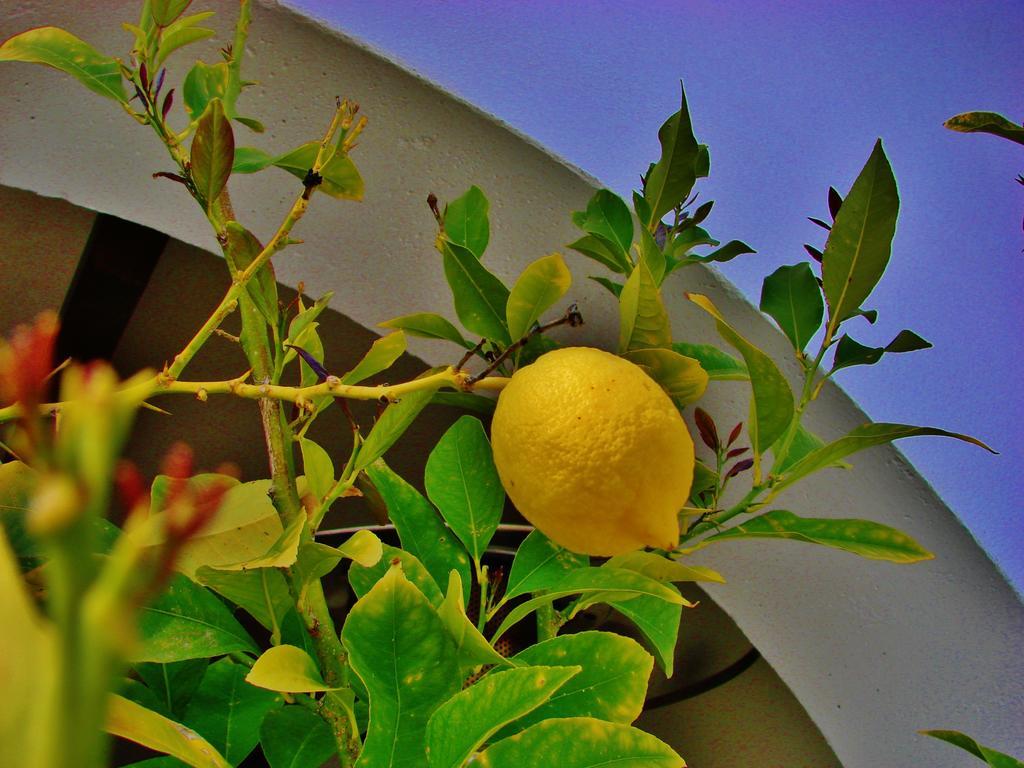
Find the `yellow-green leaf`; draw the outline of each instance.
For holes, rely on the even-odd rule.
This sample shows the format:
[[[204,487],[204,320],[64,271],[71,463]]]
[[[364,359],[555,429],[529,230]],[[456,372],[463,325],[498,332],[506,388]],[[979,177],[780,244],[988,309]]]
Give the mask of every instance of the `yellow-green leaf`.
[[[961,732],[952,730],[923,730],[918,732],[946,742],[964,750],[983,761],[992,768],[1024,768],[1024,762],[1007,754],[982,745],[971,737]]]
[[[398,317],[378,324],[382,327],[402,330],[415,337],[448,340],[470,350],[474,345],[465,339],[455,326],[445,318],[433,313],[415,313]]]
[[[235,571],[263,568],[286,568],[295,563],[301,538],[307,521],[305,515],[298,515],[282,532],[276,541],[263,553],[258,557],[218,566],[220,570]]]
[[[643,348],[670,347],[672,343],[671,328],[659,289],[646,262],[642,260],[637,263],[625,284],[620,296],[620,320],[619,349],[620,353]]]
[[[371,348],[356,366],[341,377],[342,383],[346,385],[353,385],[387,369],[405,352],[407,345],[405,334],[400,330],[373,341]]]
[[[674,400],[683,405],[695,402],[703,396],[709,380],[708,375],[697,360],[680,354],[670,349],[658,348],[646,348],[626,352],[621,356],[638,365],[668,393]]]
[[[324,682],[316,662],[303,649],[290,645],[279,645],[266,650],[255,662],[245,678],[246,682],[261,688],[287,693],[308,693],[335,690]]]
[[[774,443],[790,424],[794,413],[794,400],[792,391],[787,381],[770,357],[739,334],[724,318],[712,302],[704,295],[689,292],[686,297],[714,317],[718,332],[727,342],[741,353],[748,369],[753,395],[751,402],[751,417],[748,426],[754,453],[758,456]]]
[[[322,501],[330,491],[335,482],[333,462],[325,449],[313,441],[307,438],[301,438],[299,442],[303,463],[304,472],[310,491],[318,503]]]
[[[690,582],[703,581],[725,583],[725,579],[717,572],[707,567],[685,565],[679,561],[667,558],[652,552],[638,550],[632,552],[612,557],[605,563],[604,567],[620,568],[638,572],[662,582]]]
[[[1024,144],[1024,126],[1017,124],[998,113],[987,111],[971,111],[973,112],[962,113],[950,118],[944,123],[944,127],[954,131],[968,133],[979,132],[992,134],[1015,142],[1019,144]]]
[[[155,751],[170,755],[195,768],[232,768],[229,764],[211,744],[191,729],[119,695],[111,694],[107,717],[106,729],[110,734],[138,743]]]
[[[45,26],[26,31],[8,39],[0,47],[0,61],[18,61],[44,64],[70,74],[94,92],[123,103],[128,102],[118,61],[100,53],[87,43],[62,29],[50,26]]]
[[[530,263],[521,274],[509,295],[506,308],[509,336],[516,341],[526,335],[543,314],[565,295],[571,284],[571,275],[561,254],[554,253]]]
[[[462,579],[454,568],[450,573],[447,591],[444,599],[438,609],[438,615],[455,644],[461,666],[467,670],[479,665],[512,666],[510,662],[493,648],[466,615],[465,609]]]

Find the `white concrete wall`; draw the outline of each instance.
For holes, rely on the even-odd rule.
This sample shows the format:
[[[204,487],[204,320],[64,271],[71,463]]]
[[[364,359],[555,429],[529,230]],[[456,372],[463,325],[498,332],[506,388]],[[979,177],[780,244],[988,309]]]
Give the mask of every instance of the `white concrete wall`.
[[[966,759],[955,750],[914,734],[918,728],[958,728],[1002,749],[1024,753],[1024,606],[961,524],[895,450],[884,448],[854,457],[855,471],[824,474],[791,490],[779,505],[802,513],[873,519],[903,528],[938,555],[928,563],[903,568],[793,543],[732,543],[705,550],[697,559],[724,572],[730,583],[711,591],[798,697],[846,766],[960,766]],[[247,70],[261,85],[245,93],[244,110],[265,121],[269,132],[259,137],[237,128],[237,142],[280,151],[319,135],[330,118],[335,93],[356,99],[372,122],[354,157],[368,182],[366,202],[355,204],[319,199],[296,233],[307,245],[285,252],[277,267],[279,279],[291,285],[302,279],[311,293],[334,289],[336,308],[368,327],[397,314],[448,305],[448,293],[432,242],[434,225],[423,201],[430,190],[447,199],[476,182],[493,201],[489,268],[510,280],[527,261],[559,248],[575,236],[567,214],[585,203],[595,183],[509,129],[352,42],[274,6],[260,6],[255,17]],[[152,135],[123,116],[114,104],[85,91],[58,73],[24,65],[0,65],[0,184],[26,189],[153,226],[189,243],[216,250],[202,216],[172,182],[151,180],[151,172],[171,169]],[[682,298],[683,289],[706,292],[750,339],[785,360],[785,340],[715,272],[693,270],[667,284],[665,293],[679,338],[717,342],[711,323]],[[131,43],[116,22],[134,20],[136,3],[117,0],[100,4],[20,1],[4,8],[0,38],[46,22],[63,26],[108,52],[123,52]],[[263,237],[270,235],[297,190],[290,177],[274,170],[231,182],[237,216]],[[610,344],[618,332],[612,303],[584,277],[596,271],[581,258],[568,257],[577,279],[570,297],[579,301],[588,324],[572,338],[581,343]],[[867,420],[840,390],[828,387],[809,422],[827,440]],[[746,412],[747,392],[740,383],[715,386],[703,406],[723,420]],[[413,350],[432,363],[452,361],[452,350],[424,342]],[[226,41],[234,3],[218,0],[218,24]],[[179,83],[193,54],[186,54],[168,75],[168,86]],[[212,62],[212,45],[198,48]]]

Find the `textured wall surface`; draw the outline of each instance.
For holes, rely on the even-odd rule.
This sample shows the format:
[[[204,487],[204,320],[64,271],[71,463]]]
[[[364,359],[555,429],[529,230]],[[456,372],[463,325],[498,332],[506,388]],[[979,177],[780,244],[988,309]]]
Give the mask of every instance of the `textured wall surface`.
[[[959,766],[963,760],[955,750],[915,735],[917,728],[957,727],[1001,749],[1024,752],[1024,658],[1020,655],[1024,606],[969,534],[897,452],[886,447],[855,456],[853,472],[822,474],[788,492],[778,505],[801,513],[876,519],[904,529],[938,555],[935,560],[909,568],[865,561],[844,554],[788,543],[729,543],[705,550],[693,559],[721,570],[730,583],[708,590],[762,653],[810,715],[845,766]],[[372,122],[354,157],[369,185],[361,205],[321,199],[296,233],[306,244],[282,255],[277,276],[291,286],[303,279],[310,294],[335,289],[334,307],[365,327],[400,313],[438,308],[448,297],[433,243],[433,222],[423,201],[430,190],[445,200],[477,182],[492,199],[492,236],[487,265],[508,280],[525,264],[574,238],[567,212],[582,207],[593,188],[590,180],[496,122],[361,47],[274,6],[260,6],[255,14],[249,71],[262,84],[245,94],[244,108],[268,124],[266,135],[249,136],[239,127],[238,142],[280,152],[318,135],[330,118],[335,93],[357,99]],[[169,166],[149,132],[124,118],[114,105],[82,90],[58,73],[21,65],[0,68],[0,183],[148,224],[192,245],[216,250],[201,215],[172,183],[149,178]],[[788,355],[785,340],[713,271],[689,271],[685,280],[667,283],[666,298],[678,338],[716,342],[711,324],[683,301],[682,289],[706,292],[745,335],[783,361]],[[20,2],[0,22],[0,38],[43,22],[62,25],[106,51],[122,51],[129,42],[114,22],[135,17],[134,3],[75,4]],[[272,232],[297,190],[272,171],[231,182],[236,212],[264,238]],[[607,343],[618,334],[611,303],[585,279],[589,265],[570,256],[576,280],[570,296],[581,303],[588,324],[571,338],[578,343]],[[827,387],[808,423],[824,439],[833,439],[866,419],[839,390]],[[739,382],[715,387],[703,405],[724,423],[746,413],[748,393]],[[431,364],[453,361],[453,350],[423,342],[413,350]],[[181,63],[168,74],[172,85],[185,75]],[[224,0],[217,8],[229,19],[234,5]],[[211,45],[203,55],[212,62],[216,56]]]

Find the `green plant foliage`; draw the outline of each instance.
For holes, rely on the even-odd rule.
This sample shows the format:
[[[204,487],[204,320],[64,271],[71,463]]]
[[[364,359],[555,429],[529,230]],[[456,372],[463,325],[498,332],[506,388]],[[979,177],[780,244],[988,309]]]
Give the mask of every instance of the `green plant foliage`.
[[[473,344],[464,338],[455,326],[445,318],[433,313],[415,313],[391,319],[378,324],[383,327],[402,330],[409,335],[425,338],[447,340],[468,349],[472,348]]]
[[[465,611],[463,583],[457,571],[453,570],[450,574],[447,590],[444,599],[438,609],[438,615],[454,642],[461,669],[465,673],[483,665],[493,665],[503,667],[512,666],[510,662],[491,646],[481,632],[469,619]]]
[[[841,321],[855,315],[880,279],[889,261],[899,208],[899,199],[893,172],[879,140],[875,144],[869,159],[855,181],[836,216],[825,247],[822,264],[823,289],[829,310],[827,334],[830,339]]]
[[[711,345],[682,342],[675,342],[671,345],[673,350],[687,357],[697,360],[708,376],[710,380],[719,381],[749,381],[750,376],[745,363]]]
[[[587,235],[569,244],[568,247],[618,273],[627,274],[631,271],[632,265],[627,257],[620,254],[618,250],[602,238],[592,235]]]
[[[260,728],[260,746],[270,768],[313,768],[323,765],[336,751],[337,747],[329,726],[314,712],[300,706],[286,706],[268,713]]]
[[[257,271],[256,279],[249,282],[246,286],[247,295],[267,323],[273,328],[277,327],[279,318],[277,280],[271,265],[268,261]],[[236,271],[243,271],[262,253],[263,247],[254,235],[237,222],[231,221],[226,223],[225,230],[228,241],[227,253],[233,261],[233,265]]]
[[[473,417],[463,416],[444,434],[428,457],[425,472],[425,485],[428,496],[441,513],[447,523],[466,547],[474,561],[479,562],[500,521],[505,499],[505,494],[495,468],[489,442],[480,421]]]
[[[220,99],[215,97],[209,103],[199,120],[191,147],[190,164],[192,179],[199,193],[208,206],[213,205],[224,188],[231,173],[234,157],[234,136]]]
[[[251,753],[259,741],[260,727],[268,713],[282,706],[283,700],[279,694],[258,688],[245,682],[246,668],[227,659],[222,659],[209,667],[198,689],[189,703],[184,723],[201,735],[223,755],[230,765],[236,766]]]
[[[353,474],[360,472],[383,456],[387,451],[401,436],[431,399],[437,387],[425,388],[403,396],[400,401],[390,404],[375,424],[359,449],[352,470]]]
[[[465,193],[446,205],[443,216],[443,234],[449,241],[470,251],[479,259],[483,256],[489,241],[490,232],[489,221],[489,203],[483,192],[477,186],[473,186]]]
[[[870,521],[852,519],[804,518],[784,510],[777,510],[756,516],[747,522],[711,536],[703,541],[702,545],[739,538],[782,538],[818,544],[839,549],[868,558],[898,563],[910,563],[931,559],[935,557],[907,535],[891,527]]]
[[[627,280],[619,297],[620,303],[619,352],[624,353],[632,350],[661,347],[668,348],[672,343],[670,323],[658,288],[646,263],[640,260]]]
[[[607,189],[597,191],[588,203],[586,211],[573,213],[573,220],[576,226],[597,240],[614,254],[614,261],[619,264],[627,264],[629,260],[629,252],[633,241],[634,225],[632,215],[623,200]]]
[[[578,666],[561,665],[557,666],[535,666],[492,673],[480,681],[452,697],[434,713],[429,722],[426,734],[429,765],[433,768],[460,768],[471,755],[504,725],[524,716],[544,703],[582,668]]]
[[[403,549],[420,560],[439,587],[447,584],[450,572],[454,570],[458,573],[465,590],[464,599],[468,602],[471,588],[470,561],[464,549],[450,529],[445,526],[433,506],[414,488],[388,467],[383,460],[379,460],[365,470],[367,475],[381,496],[387,508],[389,517],[397,530]]]
[[[369,694],[370,720],[360,757],[362,767],[423,765],[425,735],[429,718],[440,705],[461,688],[462,683],[453,643],[432,606],[423,595],[403,574],[401,569],[391,568],[353,608],[340,634],[353,670],[361,679]]]
[[[776,455],[777,461],[774,471],[778,474],[785,473],[791,467],[806,456],[824,447],[824,442],[802,425],[796,431],[784,456],[780,457],[782,437],[771,447]],[[827,466],[844,469],[852,469],[851,465],[838,458]]]
[[[511,598],[533,592],[549,589],[559,582],[568,571],[583,567],[588,567],[590,563],[589,557],[572,552],[554,543],[538,530],[533,530],[518,548],[506,583],[505,598]]]
[[[154,699],[158,704],[157,710],[174,719],[180,720],[184,715],[186,705],[202,680],[208,665],[208,659],[202,658],[166,664],[142,663],[134,665],[135,672],[152,694]]]
[[[751,417],[748,427],[754,453],[758,455],[762,453],[781,436],[793,419],[794,403],[792,391],[787,381],[769,356],[748,341],[731,327],[708,298],[699,294],[687,294],[688,298],[715,318],[718,331],[724,340],[740,352],[748,369],[753,395],[751,402]]]
[[[775,486],[778,491],[788,486],[812,473],[829,466],[849,455],[864,449],[908,437],[926,435],[950,437],[974,444],[995,454],[991,448],[975,438],[965,435],[934,428],[880,422],[867,424],[853,430],[845,436],[808,454],[791,466]]]
[[[318,444],[307,438],[300,438],[299,444],[306,480],[310,491],[318,502],[325,498],[335,483],[335,472],[332,460],[327,452]]]
[[[705,165],[707,156],[706,148],[702,159],[699,145],[694,137],[684,91],[681,86],[681,109],[669,118],[659,130],[658,136],[661,147],[661,157],[646,176],[643,195],[650,207],[650,218],[644,223],[652,228],[668,212],[686,200],[698,176],[707,176]]]
[[[135,742],[154,750],[170,755],[195,768],[229,768],[235,763],[229,763],[215,747],[194,730],[121,696],[111,695],[107,717],[107,731],[113,735]]]
[[[680,405],[686,405],[697,401],[705,392],[709,379],[708,375],[697,360],[680,354],[672,349],[656,348],[644,348],[626,352],[621,356],[639,366],[653,379]]]
[[[772,317],[797,351],[802,351],[821,325],[824,313],[824,304],[818,283],[807,262],[781,267],[764,279],[759,308]]]
[[[901,353],[931,348],[931,344],[910,330],[903,330],[888,344],[884,347],[868,347],[860,344],[844,333],[837,344],[832,371],[856,365],[872,365],[878,362],[885,353]]]
[[[506,309],[507,326],[511,339],[518,339],[526,335],[543,314],[564,296],[571,284],[571,275],[561,254],[555,253],[532,262],[522,273],[510,293]]]
[[[690,582],[703,581],[725,583],[725,579],[717,572],[707,567],[686,565],[678,561],[650,552],[638,550],[612,557],[605,563],[605,567],[618,568],[635,571],[662,582]]]
[[[354,562],[348,573],[349,582],[354,592],[360,598],[368,594],[379,581],[396,568],[400,568],[404,574],[403,579],[414,585],[436,609],[443,601],[441,588],[417,557],[404,550],[384,544],[381,559],[375,564],[369,567]]]
[[[997,113],[985,111],[973,111],[956,115],[945,121],[944,127],[954,131],[968,133],[978,132],[991,134],[1024,145],[1024,126],[1016,123]]]
[[[314,141],[304,144],[286,153],[274,156],[256,148],[246,147],[240,148],[236,154],[236,160],[232,170],[236,173],[254,173],[271,166],[281,168],[302,181],[314,163],[321,146],[320,142]],[[337,149],[319,171],[323,181],[316,189],[336,199],[361,200],[364,193],[364,182],[356,166],[346,153]]]
[[[950,730],[924,730],[919,733],[941,740],[958,747],[968,752],[983,761],[992,768],[1024,768],[1024,762],[1006,754],[980,744],[971,737],[961,732]]]
[[[513,661],[534,668],[545,665],[555,667],[578,668],[579,672],[571,677],[540,705],[503,729],[497,738],[507,737],[545,719],[584,716],[622,724],[631,724],[641,713],[653,664],[653,658],[634,640],[608,632],[587,631],[553,638],[529,647],[514,656]]]
[[[483,266],[479,259],[468,249],[451,242],[443,241],[440,245],[445,276],[452,293],[456,313],[463,326],[472,332],[496,342],[507,345],[511,342],[506,322],[506,310],[510,293],[503,283]]]
[[[192,0],[149,0],[150,13],[155,24],[160,27],[167,27],[182,15],[189,5],[191,4]]]
[[[263,652],[255,662],[245,678],[246,682],[259,688],[286,693],[308,693],[332,690],[323,680],[316,662],[304,649],[285,644],[275,646]]]
[[[533,764],[537,755],[543,755],[545,760],[562,768],[594,768],[611,765],[641,765],[645,768],[682,768],[686,764],[669,746],[655,737],[632,727],[584,717],[545,720],[514,736],[491,745],[478,756],[476,763],[482,768],[507,768]]]
[[[44,64],[71,75],[91,91],[123,103],[128,101],[122,78],[120,66],[116,59],[101,54],[87,43],[62,29],[50,26],[45,26],[24,32],[8,39],[0,47],[0,61],[16,61]]]
[[[400,330],[373,341],[371,348],[355,367],[341,377],[342,384],[349,385],[357,384],[389,368],[405,352],[407,345],[405,334]]]
[[[160,41],[156,54],[155,63],[157,68],[163,65],[170,55],[181,48],[196,42],[212,37],[216,34],[214,30],[197,25],[213,16],[214,12],[203,12],[178,19],[164,29]]]
[[[140,644],[132,656],[134,662],[145,661],[167,663],[189,659],[206,658],[238,651],[258,653],[258,648],[252,639],[227,608],[212,594],[183,576],[177,576],[171,580],[166,592],[149,606],[142,609],[139,620]]]

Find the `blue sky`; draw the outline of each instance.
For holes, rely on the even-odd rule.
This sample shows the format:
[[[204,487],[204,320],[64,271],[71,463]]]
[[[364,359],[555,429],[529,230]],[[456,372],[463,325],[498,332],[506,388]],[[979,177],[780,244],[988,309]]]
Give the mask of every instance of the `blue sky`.
[[[805,218],[827,215],[825,194],[830,183],[844,193],[881,136],[899,183],[902,205],[891,266],[867,305],[879,310],[879,323],[860,329],[859,342],[882,346],[905,327],[933,342],[935,349],[887,357],[876,367],[847,370],[839,382],[875,420],[936,426],[977,435],[1002,453],[995,457],[958,442],[929,437],[897,444],[966,524],[1020,590],[1024,590],[1024,460],[1021,344],[1024,274],[1024,189],[1013,180],[1024,170],[1024,148],[989,136],[955,134],[940,127],[946,117],[972,109],[996,110],[1018,121],[1024,116],[1024,11],[1018,1],[935,2],[771,3],[736,0],[711,3],[506,0],[422,2],[407,0],[286,0],[291,4],[357,37],[525,133],[625,196],[658,153],[657,128],[678,106],[678,82],[684,79],[696,136],[711,148],[712,170],[701,198],[717,200],[707,228],[719,238],[745,240],[759,255],[723,265],[722,272],[756,303],[762,277],[781,265],[806,259],[801,243],[822,244],[824,233]]]

